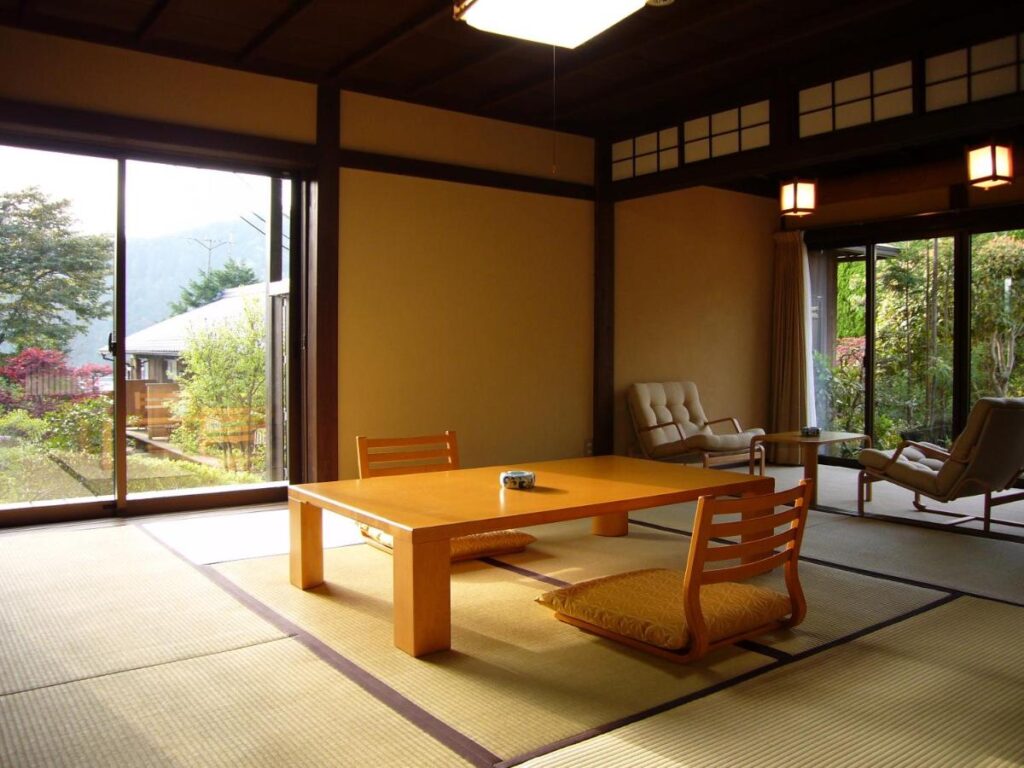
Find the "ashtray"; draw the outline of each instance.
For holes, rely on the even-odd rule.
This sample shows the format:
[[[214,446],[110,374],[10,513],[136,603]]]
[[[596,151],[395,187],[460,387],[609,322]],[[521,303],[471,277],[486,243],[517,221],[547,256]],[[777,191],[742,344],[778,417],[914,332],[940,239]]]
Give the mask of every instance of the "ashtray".
[[[815,437],[820,436],[821,431],[819,427],[815,426],[803,426],[800,431],[801,436],[808,437]]]
[[[508,470],[500,473],[500,482],[503,487],[507,489],[524,490],[533,488],[535,484],[535,473],[531,471],[521,470]]]

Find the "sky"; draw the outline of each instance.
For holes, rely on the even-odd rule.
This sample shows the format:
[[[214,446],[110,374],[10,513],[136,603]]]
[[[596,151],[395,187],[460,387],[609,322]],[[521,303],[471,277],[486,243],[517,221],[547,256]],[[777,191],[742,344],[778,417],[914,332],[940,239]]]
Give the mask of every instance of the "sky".
[[[241,215],[259,224],[253,213],[266,218],[269,201],[269,180],[265,177],[134,161],[128,161],[126,182],[127,236],[131,238],[164,236],[215,222],[237,220]],[[0,192],[11,192],[38,185],[49,197],[70,199],[77,231],[86,234],[113,234],[116,226],[117,164],[115,160],[0,146]]]

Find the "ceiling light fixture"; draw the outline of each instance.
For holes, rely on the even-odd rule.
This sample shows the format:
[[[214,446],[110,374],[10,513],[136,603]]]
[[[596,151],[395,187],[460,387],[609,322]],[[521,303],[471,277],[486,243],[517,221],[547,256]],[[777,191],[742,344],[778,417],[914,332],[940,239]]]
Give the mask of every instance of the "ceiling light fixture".
[[[967,150],[968,177],[971,185],[979,188],[986,189],[1011,183],[1013,179],[1013,151],[1011,146],[1004,144],[997,144],[993,142],[985,145]]]
[[[812,180],[794,179],[783,183],[780,187],[780,207],[782,216],[803,216],[814,212],[816,205],[816,182]]]
[[[457,0],[454,5],[454,18],[484,31],[566,48],[575,48],[645,6],[645,0]]]

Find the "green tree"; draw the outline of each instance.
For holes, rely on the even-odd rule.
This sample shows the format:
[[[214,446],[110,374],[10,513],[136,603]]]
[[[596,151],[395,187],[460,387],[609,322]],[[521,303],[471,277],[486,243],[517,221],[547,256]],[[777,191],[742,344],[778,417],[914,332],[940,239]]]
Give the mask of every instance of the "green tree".
[[[1024,231],[977,236],[974,240],[972,250],[972,356],[974,364],[973,388],[975,397],[990,395],[1004,397],[1011,393],[1011,383],[1015,378],[1024,340],[1024,297],[1021,292],[1024,281]]]
[[[89,327],[91,321],[110,316],[109,284],[114,243],[109,236],[82,235],[73,231],[69,200],[50,200],[36,187],[16,192],[0,193],[0,345],[8,344],[15,354],[29,347],[67,351],[71,340]]]
[[[216,300],[224,290],[255,283],[257,279],[254,271],[249,265],[229,258],[223,267],[210,270],[201,270],[199,277],[191,281],[184,287],[178,300],[169,306],[174,314],[180,314],[192,309],[206,305]]]
[[[256,430],[265,424],[265,323],[259,300],[245,301],[243,313],[232,321],[211,325],[192,332],[180,356],[186,369],[180,380],[181,396],[177,407],[182,423],[173,438],[189,449],[208,450],[212,448],[221,452],[225,468],[249,472],[259,469],[260,458],[255,439]]]

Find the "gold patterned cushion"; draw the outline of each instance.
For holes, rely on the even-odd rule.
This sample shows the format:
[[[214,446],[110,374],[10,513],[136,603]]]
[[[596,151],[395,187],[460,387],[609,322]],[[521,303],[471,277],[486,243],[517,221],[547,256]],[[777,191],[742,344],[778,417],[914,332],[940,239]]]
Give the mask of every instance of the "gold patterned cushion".
[[[532,535],[509,529],[457,537],[451,540],[451,558],[453,562],[484,557],[520,552],[536,540]],[[359,524],[360,532],[369,544],[389,553],[393,551],[393,537],[384,531],[365,524]]]
[[[645,643],[673,650],[681,650],[688,646],[690,633],[684,616],[683,601],[683,570],[649,569],[593,579],[540,595],[538,602],[560,613]],[[792,612],[789,595],[749,584],[725,582],[701,586],[701,607],[711,642],[733,636],[784,618]]]

